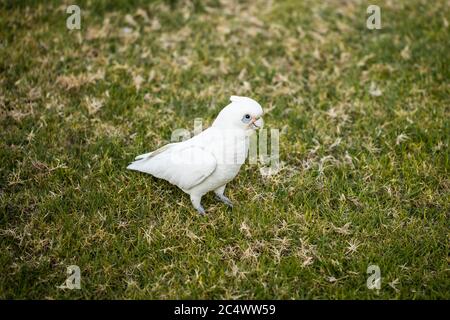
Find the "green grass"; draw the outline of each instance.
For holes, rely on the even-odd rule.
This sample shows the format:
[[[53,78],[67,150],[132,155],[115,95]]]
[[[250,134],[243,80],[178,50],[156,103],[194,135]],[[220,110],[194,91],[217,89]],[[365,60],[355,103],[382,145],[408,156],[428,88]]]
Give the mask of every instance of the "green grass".
[[[82,10],[81,31],[67,31],[65,7],[60,2],[6,1],[0,7],[0,298],[89,299],[233,298],[263,299],[450,299],[449,257],[449,110],[449,15],[448,1],[377,1],[382,13],[382,30],[366,30],[366,8],[372,1],[301,1],[231,1],[148,3],[141,1],[77,1]],[[236,205],[232,212],[208,194],[202,201],[209,214],[201,218],[191,206],[188,196],[167,182],[124,169],[135,156],[168,143],[174,128],[193,129],[194,118],[202,117],[208,126],[231,95],[246,95],[258,100],[268,112],[265,117],[266,127],[283,130],[280,141],[282,170],[272,177],[262,177],[256,165],[245,164],[225,192]],[[68,265],[80,265],[82,290],[63,290],[56,287],[64,282]],[[367,267],[373,263],[381,268],[382,284],[380,291],[366,289]],[[372,84],[383,93],[375,97],[369,93]]]

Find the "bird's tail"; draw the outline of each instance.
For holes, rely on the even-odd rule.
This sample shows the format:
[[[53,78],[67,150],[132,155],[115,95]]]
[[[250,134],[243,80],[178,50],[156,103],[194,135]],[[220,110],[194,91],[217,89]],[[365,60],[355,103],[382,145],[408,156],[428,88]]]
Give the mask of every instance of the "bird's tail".
[[[152,152],[144,154],[143,154],[136,157],[134,161],[127,166],[128,171],[129,170],[133,170],[140,171],[142,165],[145,161],[152,153]]]
[[[135,156],[135,160],[141,160],[151,155],[153,152],[148,152],[150,153],[147,153],[140,155],[136,157]]]
[[[136,160],[138,161],[135,161],[128,165],[127,168],[129,170],[142,171],[140,170],[142,162],[141,160]]]
[[[127,169],[132,170],[141,171],[143,165],[146,161],[147,160],[165,151],[174,146],[177,143],[172,143],[164,146],[152,152],[147,153],[140,155],[136,157],[134,162],[127,166]]]

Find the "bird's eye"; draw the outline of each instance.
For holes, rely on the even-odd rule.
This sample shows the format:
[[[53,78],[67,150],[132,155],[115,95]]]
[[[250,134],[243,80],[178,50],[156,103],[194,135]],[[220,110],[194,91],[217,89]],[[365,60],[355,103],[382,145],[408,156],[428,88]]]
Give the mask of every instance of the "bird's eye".
[[[243,118],[242,117],[242,122],[247,123],[249,123],[251,118],[250,114],[245,114]]]

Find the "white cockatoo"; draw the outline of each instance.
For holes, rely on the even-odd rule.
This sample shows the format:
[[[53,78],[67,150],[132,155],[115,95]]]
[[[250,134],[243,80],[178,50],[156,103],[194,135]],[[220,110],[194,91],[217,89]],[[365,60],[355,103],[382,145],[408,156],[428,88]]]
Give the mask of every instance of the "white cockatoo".
[[[234,178],[248,155],[249,137],[255,130],[263,127],[263,110],[259,103],[249,97],[231,96],[231,103],[223,108],[211,126],[197,135],[185,141],[168,144],[152,152],[139,156],[126,168],[150,174],[158,178],[164,179],[177,186],[189,195],[194,208],[202,215],[206,213],[201,204],[201,197],[209,191],[214,191],[217,198],[229,206],[233,206],[231,200],[224,195],[226,184]]]

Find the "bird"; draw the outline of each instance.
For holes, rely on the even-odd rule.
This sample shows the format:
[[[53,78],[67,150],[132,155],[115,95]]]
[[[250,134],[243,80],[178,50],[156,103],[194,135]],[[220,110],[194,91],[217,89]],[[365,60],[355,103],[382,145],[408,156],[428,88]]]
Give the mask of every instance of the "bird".
[[[221,110],[209,128],[187,140],[168,144],[154,151],[137,156],[134,162],[128,165],[127,169],[149,174],[157,178],[163,179],[175,185],[190,196],[191,203],[200,215],[205,215],[206,211],[201,203],[202,196],[213,190],[217,199],[233,209],[233,203],[224,193],[227,184],[236,177],[242,165],[248,156],[249,138],[255,131],[262,128],[264,124],[263,117],[263,110],[260,104],[251,98],[232,95],[230,99],[230,103]]]

